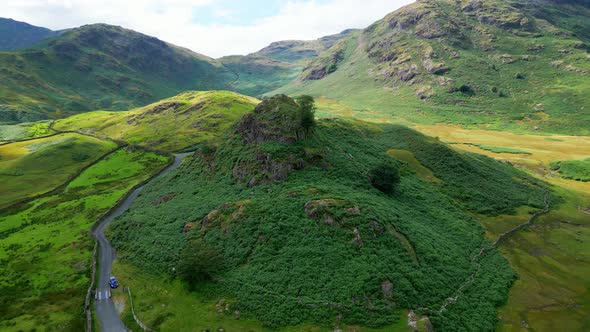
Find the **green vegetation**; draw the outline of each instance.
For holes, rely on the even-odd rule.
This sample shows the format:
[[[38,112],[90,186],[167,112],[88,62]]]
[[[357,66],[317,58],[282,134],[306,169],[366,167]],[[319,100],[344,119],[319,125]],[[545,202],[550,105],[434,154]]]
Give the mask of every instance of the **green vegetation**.
[[[495,153],[499,153],[520,154],[531,154],[530,152],[524,151],[516,148],[506,147],[499,147],[484,145],[478,145],[478,147],[484,150],[489,151]]]
[[[551,168],[559,172],[563,178],[570,179],[578,181],[590,181],[590,158],[581,160],[577,160],[559,161],[551,163]]]
[[[300,108],[301,114],[301,125],[305,130],[308,135],[316,126],[315,113],[316,109],[315,102],[314,98],[308,95],[303,95],[296,98],[296,101]]]
[[[42,122],[26,123],[22,123],[14,125],[0,125],[0,141],[15,141],[25,139],[40,137],[49,135],[54,132],[49,128],[50,124],[50,121],[40,121]]]
[[[115,143],[76,134],[62,134],[43,138],[13,143],[0,146],[0,181],[3,185],[0,190],[0,207],[6,207],[16,202],[26,198],[47,192],[61,185],[74,176],[87,165],[91,164],[116,147]]]
[[[0,65],[3,69],[0,93],[0,122],[21,122],[27,119],[56,118],[86,111],[100,109],[123,110],[145,105],[151,102],[172,96],[189,89],[222,89],[236,77],[225,68],[209,58],[130,30],[102,24],[93,24],[70,30],[56,38],[47,40],[33,48],[17,52],[0,52]]]
[[[180,277],[188,283],[190,287],[194,287],[201,282],[211,280],[214,275],[219,273],[223,265],[222,257],[216,250],[212,248],[206,243],[200,239],[195,239],[188,242],[181,253],[178,261],[178,265],[175,270],[179,277]]]
[[[228,89],[252,96],[259,96],[265,93],[279,88],[285,85],[297,77],[301,70],[301,65],[281,61],[256,53],[246,56],[226,56],[218,60],[221,64],[235,75],[235,79],[231,82],[228,82],[227,89]]]
[[[379,122],[404,119],[411,122],[428,124],[442,122],[506,130],[530,132],[535,131],[584,135],[590,133],[590,119],[586,105],[590,104],[590,88],[587,77],[590,67],[587,57],[587,36],[573,32],[590,30],[587,18],[590,13],[588,6],[578,2],[557,3],[543,0],[541,5],[528,1],[507,2],[496,0],[474,2],[468,1],[435,0],[417,2],[390,14],[361,32],[351,34],[339,41],[338,45],[322,53],[302,72],[300,79],[269,93],[306,94],[338,100],[353,109],[352,117]]]
[[[187,92],[171,98],[140,108],[126,112],[107,112],[101,111],[82,114],[56,121],[54,128],[58,130],[69,130],[80,131],[103,137],[121,140],[155,149],[170,151],[177,151],[185,149],[193,149],[197,145],[205,141],[216,142],[221,139],[224,131],[240,119],[244,114],[252,109],[259,101],[254,98],[240,95],[236,93],[223,91],[211,92]]]
[[[88,231],[94,222],[117,202],[131,187],[152,175],[167,164],[169,158],[139,150],[120,149],[84,172],[59,193],[30,202],[18,210],[3,210],[0,214],[0,262],[3,270],[0,276],[0,330],[7,331],[32,330],[60,330],[79,331],[84,329],[85,323],[83,308],[84,300],[89,284],[93,243]],[[60,154],[54,154],[54,158],[60,158]]]
[[[277,329],[263,326],[258,320],[248,317],[244,313],[229,309],[229,301],[224,299],[220,300],[201,292],[190,291],[185,283],[180,280],[171,277],[148,273],[129,264],[123,264],[119,261],[114,263],[113,271],[122,285],[131,287],[133,297],[133,301],[136,313],[142,321],[147,322],[148,326],[162,332],[169,331],[215,331],[222,328],[226,331],[295,332],[333,332],[332,328],[318,326],[311,324],[305,324]],[[346,332],[409,332],[406,319],[406,312],[400,314],[400,320],[395,324],[380,328],[372,328],[340,325],[342,330]],[[126,309],[121,315],[127,327],[132,328],[136,326],[128,304],[127,295],[119,290],[113,292],[115,300],[120,303],[127,303]]]
[[[398,167],[391,162],[387,162],[378,165],[370,171],[370,175],[369,176],[371,184],[376,188],[385,193],[393,193],[396,187],[400,181],[400,175]]]
[[[517,148],[509,147],[501,147],[488,145],[480,144],[469,143],[468,145],[475,146],[483,150],[491,152],[501,154],[499,153],[516,154],[530,155],[532,153]]]
[[[483,238],[483,230],[464,209],[492,215],[516,210],[521,205],[542,206],[543,187],[537,181],[505,164],[477,155],[461,153],[405,127],[332,120],[319,122],[314,134],[303,138],[296,133],[301,130],[297,104],[283,95],[264,100],[254,112],[245,116],[217,149],[197,155],[182,167],[147,186],[129,211],[112,224],[112,241],[124,266],[130,264],[155,278],[171,278],[188,243],[199,241],[222,256],[223,268],[214,274],[213,281],[197,282],[192,298],[203,299],[209,304],[223,302],[231,313],[238,311],[244,319],[256,319],[269,328],[313,323],[328,327],[355,325],[382,327],[397,323],[405,310],[421,307],[438,308],[475,270],[471,257],[490,244]],[[438,329],[452,331],[464,329],[493,330],[496,320],[495,307],[505,302],[508,290],[515,277],[507,262],[493,249],[482,258],[477,276],[457,302],[440,315],[433,314],[429,317]],[[386,152],[392,149],[409,151],[442,182],[439,186],[426,182],[401,162],[401,179],[395,195],[384,195],[367,181],[372,166],[394,161]],[[158,307],[158,315],[148,307],[147,325],[163,331],[178,325],[181,319],[173,307]],[[198,308],[207,318],[216,313],[210,304],[209,309]]]

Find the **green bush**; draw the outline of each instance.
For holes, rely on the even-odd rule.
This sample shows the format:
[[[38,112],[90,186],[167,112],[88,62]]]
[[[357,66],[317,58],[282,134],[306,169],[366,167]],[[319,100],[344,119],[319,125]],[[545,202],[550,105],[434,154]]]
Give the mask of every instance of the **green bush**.
[[[222,258],[218,252],[201,239],[195,239],[188,242],[182,251],[176,268],[176,273],[192,287],[196,286],[199,282],[211,280],[214,274],[220,271],[222,266]]]
[[[391,162],[385,162],[380,164],[371,170],[370,175],[370,181],[373,186],[377,189],[385,193],[392,193],[401,180],[399,168]]]

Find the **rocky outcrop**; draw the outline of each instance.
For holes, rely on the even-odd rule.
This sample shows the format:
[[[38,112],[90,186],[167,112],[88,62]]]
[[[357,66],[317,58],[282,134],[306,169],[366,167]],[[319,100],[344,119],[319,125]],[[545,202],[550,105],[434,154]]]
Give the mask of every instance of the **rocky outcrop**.
[[[305,131],[301,125],[301,114],[298,106],[294,100],[285,95],[279,95],[266,99],[257,106],[252,113],[247,114],[238,124],[238,132],[242,137],[245,144],[259,144],[273,141],[282,144],[292,144],[298,140],[305,137]]]

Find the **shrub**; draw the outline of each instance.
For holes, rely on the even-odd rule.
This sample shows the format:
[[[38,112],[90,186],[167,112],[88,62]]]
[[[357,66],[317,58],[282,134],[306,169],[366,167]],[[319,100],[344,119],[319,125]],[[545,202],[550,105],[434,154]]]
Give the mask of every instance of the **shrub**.
[[[222,257],[216,250],[212,248],[201,239],[195,239],[188,242],[182,251],[176,268],[177,275],[187,282],[189,286],[193,287],[200,282],[204,281],[211,280],[214,274],[220,271],[222,266]]]
[[[525,79],[525,75],[521,73],[516,73],[514,77],[517,79]]]
[[[371,170],[370,175],[370,181],[373,186],[377,189],[385,193],[392,193],[397,185],[401,181],[399,168],[391,162],[386,162],[376,166],[376,167]]]
[[[469,86],[464,84],[458,88],[458,91],[469,96],[471,96],[475,95],[475,91]]]
[[[308,95],[303,95],[296,98],[296,101],[299,106],[301,113],[301,125],[306,131],[308,133],[316,126],[315,115],[315,111],[317,108],[315,105],[315,101],[313,97]]]

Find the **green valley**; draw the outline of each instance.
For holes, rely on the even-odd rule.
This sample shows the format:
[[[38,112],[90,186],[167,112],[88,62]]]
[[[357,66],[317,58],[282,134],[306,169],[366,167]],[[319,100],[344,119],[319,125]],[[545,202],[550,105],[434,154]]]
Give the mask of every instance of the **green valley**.
[[[193,2],[152,0],[149,4],[81,2],[6,2],[0,7],[11,19],[0,18],[0,331],[137,331],[392,332],[589,331],[590,327],[590,4],[587,0],[417,0],[405,6],[377,1],[338,1]],[[270,42],[278,35],[292,39]]]

